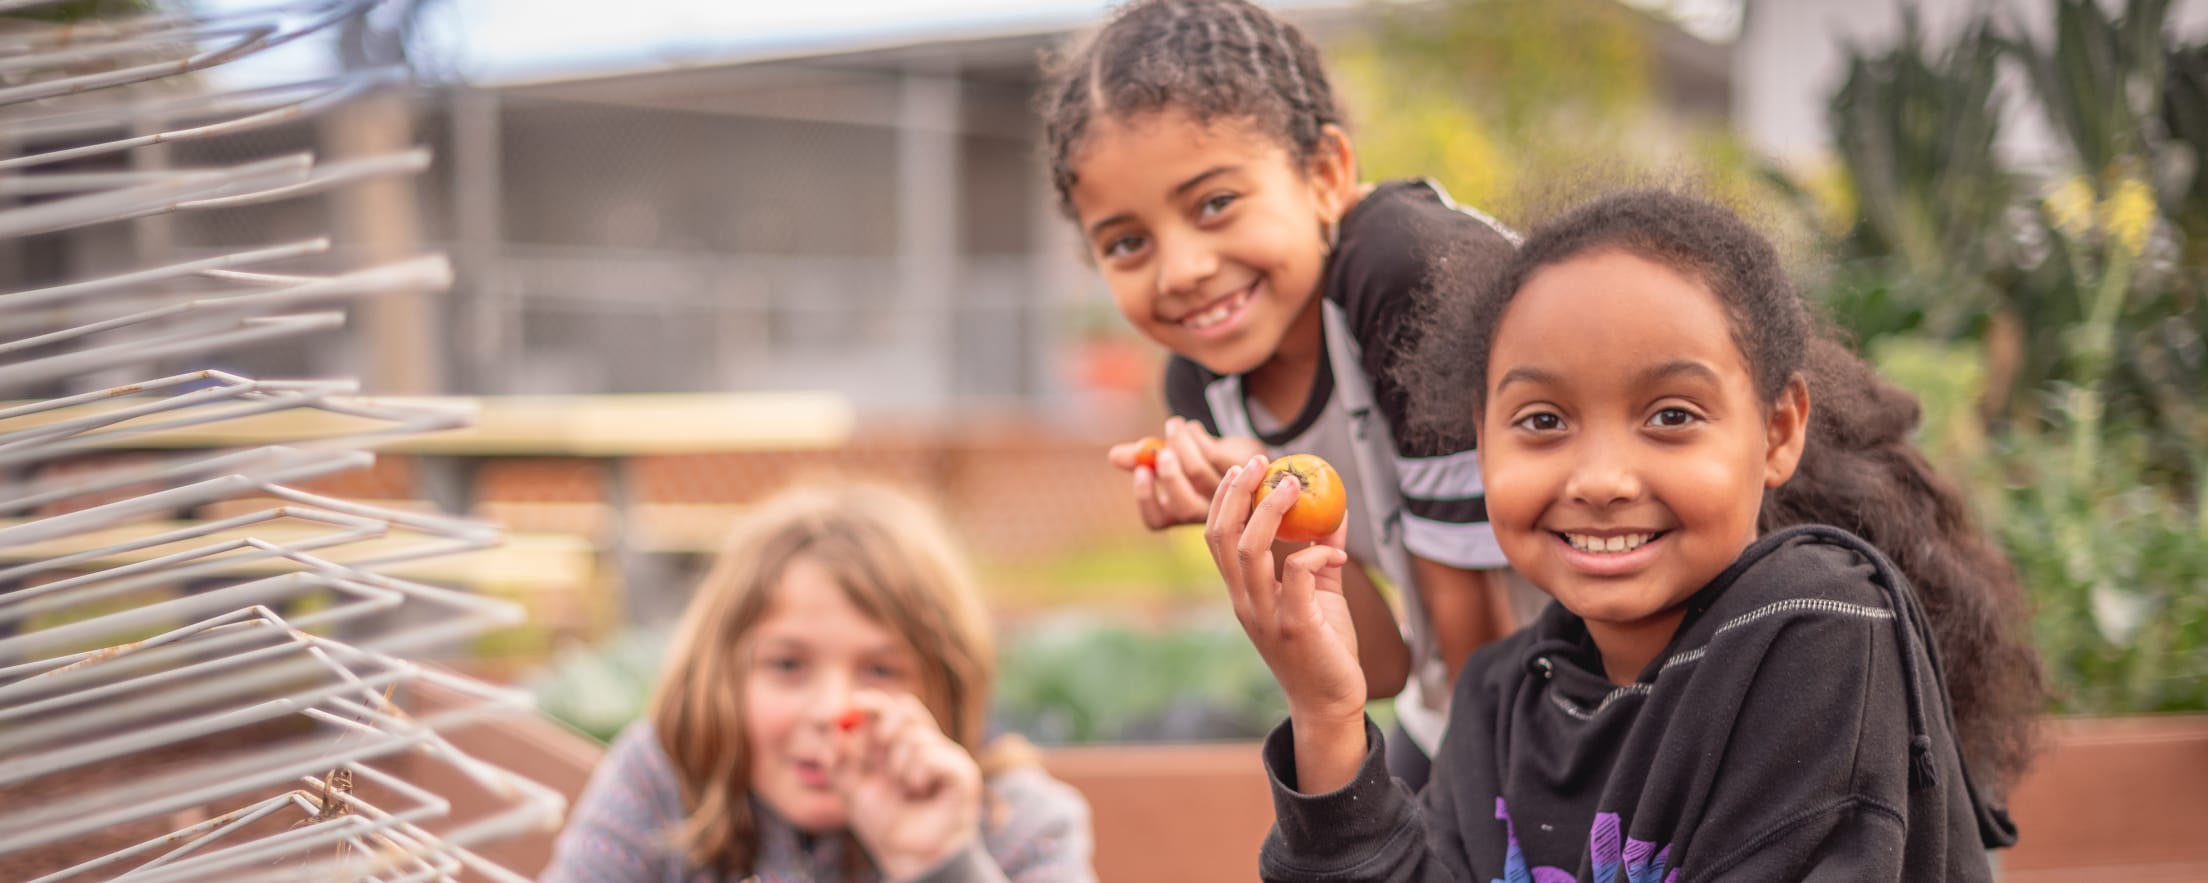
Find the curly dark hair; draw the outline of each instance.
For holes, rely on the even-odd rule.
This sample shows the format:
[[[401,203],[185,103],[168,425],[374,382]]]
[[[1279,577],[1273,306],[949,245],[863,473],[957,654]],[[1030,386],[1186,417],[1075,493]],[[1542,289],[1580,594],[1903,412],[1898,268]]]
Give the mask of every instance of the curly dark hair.
[[[1070,193],[1077,179],[1072,166],[1092,120],[1101,114],[1122,120],[1170,108],[1180,108],[1202,124],[1224,119],[1246,121],[1281,143],[1298,161],[1310,161],[1327,142],[1326,126],[1342,124],[1317,48],[1299,30],[1246,0],[1138,0],[1118,8],[1105,26],[1049,60],[1039,103],[1045,136],[1043,144],[1062,211],[1071,214]]]
[[[1809,386],[1812,409],[1805,450],[1793,479],[1766,494],[1758,525],[1764,532],[1803,523],[1829,524],[1855,533],[1888,555],[1910,583],[1926,610],[1944,668],[1963,755],[1996,795],[2005,795],[2031,762],[2046,685],[2038,654],[2028,637],[2028,599],[2004,554],[1975,522],[1958,487],[1942,478],[1911,442],[1921,412],[1915,397],[1882,379],[1808,311],[1770,242],[1730,210],[1664,190],[1633,190],[1602,197],[1536,229],[1508,264],[1498,268],[1471,252],[1443,254],[1419,306],[1425,317],[1403,345],[1400,384],[1410,392],[1413,429],[1447,445],[1469,443],[1481,418],[1494,331],[1516,292],[1540,269],[1591,253],[1620,250],[1657,263],[1704,284],[1721,301],[1761,397],[1771,403],[1797,373]]]
[[[1960,490],[1933,467],[1911,441],[1920,421],[1920,405],[1913,395],[1879,377],[1871,367],[1831,336],[1814,338],[1802,361],[1812,403],[1811,424],[1802,458],[1791,481],[1766,495],[1758,526],[1765,531],[1811,522],[1848,529],[1885,553],[1916,589],[1939,647],[1965,759],[1986,777],[1995,795],[2005,795],[2027,768],[2035,749],[2036,723],[2048,695],[2040,656],[2028,637],[2029,601],[2005,554],[1976,523]]]

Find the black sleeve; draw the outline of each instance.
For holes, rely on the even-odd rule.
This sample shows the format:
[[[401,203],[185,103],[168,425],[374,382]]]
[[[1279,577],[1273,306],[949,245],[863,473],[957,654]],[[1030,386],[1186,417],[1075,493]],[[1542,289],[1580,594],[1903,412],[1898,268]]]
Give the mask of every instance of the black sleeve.
[[[1176,355],[1169,358],[1164,377],[1164,394],[1169,413],[1175,416],[1199,421],[1212,436],[1220,435],[1217,420],[1211,411],[1204,392],[1213,377],[1200,366],[1185,357]]]
[[[1344,237],[1329,268],[1329,291],[1340,303],[1358,343],[1362,369],[1371,382],[1374,401],[1393,435],[1399,493],[1404,503],[1404,540],[1407,550],[1422,559],[1462,569],[1492,569],[1508,566],[1489,526],[1477,454],[1471,437],[1435,438],[1409,431],[1409,399],[1398,372],[1406,332],[1421,321],[1422,289],[1430,283],[1430,269],[1442,258],[1488,269],[1467,272],[1499,271],[1516,249],[1514,236],[1485,217],[1457,207],[1430,184],[1391,185],[1366,197],[1373,204],[1359,207],[1358,225]]]
[[[1292,723],[1284,722],[1267,738],[1262,751],[1275,803],[1276,823],[1264,840],[1260,854],[1260,876],[1267,881],[1340,881],[1344,880],[1433,883],[1474,880],[1461,848],[1451,855],[1446,836],[1429,842],[1429,832],[1454,832],[1456,827],[1446,788],[1427,788],[1425,805],[1387,771],[1382,734],[1368,716],[1366,723],[1367,754],[1354,780],[1335,792],[1314,795],[1297,793]]]
[[[1515,251],[1514,236],[1482,215],[1458,208],[1430,184],[1416,184],[1366,197],[1382,201],[1339,246],[1329,272],[1332,294],[1338,298],[1360,347],[1362,366],[1371,382],[1376,403],[1387,420],[1401,457],[1436,457],[1473,449],[1473,439],[1424,439],[1409,431],[1407,399],[1397,369],[1406,332],[1418,321],[1419,303],[1431,280],[1431,269],[1442,259],[1473,262],[1498,272]]]

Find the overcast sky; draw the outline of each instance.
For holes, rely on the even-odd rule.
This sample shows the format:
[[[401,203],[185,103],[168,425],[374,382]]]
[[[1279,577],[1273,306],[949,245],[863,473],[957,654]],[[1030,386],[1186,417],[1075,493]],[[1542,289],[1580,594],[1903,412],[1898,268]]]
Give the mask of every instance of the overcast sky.
[[[986,31],[1075,26],[1096,20],[1115,4],[1112,0],[620,0],[441,0],[425,24],[427,46],[439,59],[435,64],[471,81],[494,82],[605,70],[633,69],[661,63],[700,62],[772,51]],[[236,83],[293,80],[329,72],[333,59],[327,41],[303,41],[219,70],[222,79]],[[1628,0],[1640,5],[1671,7],[1698,30],[1722,39],[1737,27],[1739,0]],[[266,9],[269,0],[195,0],[206,10]],[[1342,0],[1260,0],[1266,6],[1278,8]]]

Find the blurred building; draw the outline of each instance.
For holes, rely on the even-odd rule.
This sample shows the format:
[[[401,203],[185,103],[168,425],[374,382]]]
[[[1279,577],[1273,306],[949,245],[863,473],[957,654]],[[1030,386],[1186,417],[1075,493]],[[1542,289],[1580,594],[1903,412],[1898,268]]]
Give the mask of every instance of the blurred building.
[[[365,132],[404,136],[433,150],[435,166],[412,185],[413,218],[317,200],[104,227],[35,241],[24,275],[33,281],[160,263],[332,229],[329,211],[349,212],[333,262],[372,264],[377,237],[408,237],[453,256],[458,280],[450,293],[337,340],[299,341],[240,355],[232,366],[259,376],[366,374],[371,391],[484,393],[653,392],[786,388],[841,390],[870,413],[950,414],[1010,410],[1081,414],[1084,353],[1095,335],[1122,333],[1119,320],[1059,212],[1040,161],[1034,104],[1043,53],[1069,36],[1061,27],[893,45],[834,47],[681,66],[416,91],[410,113],[377,121],[318,119],[225,139],[174,144],[163,161],[179,165],[342,147]],[[1665,100],[1681,112],[1720,117],[1731,102],[1727,50],[1649,18]],[[1349,0],[1297,6],[1287,13],[1321,41],[1369,23],[1370,8]],[[426,378],[393,386],[372,366],[401,359],[432,367]]]

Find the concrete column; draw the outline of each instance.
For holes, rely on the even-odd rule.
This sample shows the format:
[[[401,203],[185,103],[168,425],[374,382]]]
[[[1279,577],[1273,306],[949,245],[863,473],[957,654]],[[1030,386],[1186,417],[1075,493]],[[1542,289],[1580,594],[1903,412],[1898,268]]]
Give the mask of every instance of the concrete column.
[[[500,394],[514,391],[508,373],[518,369],[521,353],[519,305],[503,273],[502,103],[496,90],[463,86],[454,91],[451,106],[452,189],[454,228],[454,258],[459,279],[454,295],[465,299],[457,312],[463,319],[462,333],[455,335],[455,358],[463,372],[466,391],[481,394]]]
[[[1072,404],[1060,377],[1068,344],[1068,321],[1081,308],[1083,284],[1088,271],[1079,260],[1081,241],[1073,224],[1064,217],[1046,170],[1032,165],[1026,171],[1032,177],[1030,207],[1029,296],[1024,300],[1029,338],[1028,379],[1021,385],[1031,403],[1064,417],[1063,407]]]
[[[349,335],[362,346],[360,376],[364,393],[382,395],[429,395],[444,392],[444,359],[446,332],[429,298],[443,296],[443,292],[397,291],[359,300],[352,308]],[[367,180],[335,190],[329,197],[333,238],[346,269],[374,266],[415,257],[422,252],[414,175],[388,175]],[[325,161],[396,153],[415,147],[409,93],[387,89],[357,100],[329,114],[322,130],[320,157]]]
[[[903,331],[911,352],[910,376],[917,406],[940,408],[952,405],[958,360],[955,333],[959,319],[955,284],[960,246],[959,146],[961,87],[954,71],[945,66],[909,67],[898,79],[897,192],[897,270]]]

